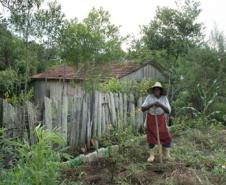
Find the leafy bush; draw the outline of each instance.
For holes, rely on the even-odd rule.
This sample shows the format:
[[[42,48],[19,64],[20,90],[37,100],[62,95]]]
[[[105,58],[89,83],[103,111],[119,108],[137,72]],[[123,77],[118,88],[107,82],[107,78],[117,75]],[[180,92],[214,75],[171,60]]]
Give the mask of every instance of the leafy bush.
[[[188,106],[191,106],[190,99],[191,96],[189,91],[188,90],[184,90],[180,92],[177,97],[176,100],[172,103],[173,107],[180,108]]]
[[[216,128],[222,127],[222,123],[218,121],[215,119],[209,119],[211,118],[201,114],[198,116],[193,118],[189,117],[183,116],[176,117],[173,124],[170,128],[171,132],[175,135],[180,135],[184,131],[188,130],[192,128],[201,129],[206,129],[204,128],[212,126]]]
[[[12,97],[7,97],[6,95],[6,101],[14,105],[18,104],[22,104],[27,101],[31,101],[34,95],[34,90],[33,88],[31,89],[26,93],[28,94],[26,94],[22,91],[17,95],[14,94]]]
[[[123,88],[122,84],[117,80],[119,79],[113,78],[112,79],[100,85],[100,88],[102,91],[109,92],[109,91],[115,93],[122,92]]]
[[[14,91],[15,84],[17,84],[18,77],[17,76],[16,71],[12,70],[3,70],[5,71],[0,71],[0,95],[2,95],[3,96],[5,92],[10,92]]]
[[[37,135],[37,143],[33,145],[29,145],[26,141],[20,142],[12,142],[11,144],[15,146],[19,154],[19,160],[17,164],[14,168],[9,170],[5,170],[2,174],[2,179],[0,179],[3,184],[7,184],[39,185],[43,184],[53,185],[58,184],[58,180],[60,168],[60,152],[58,152],[59,148],[55,146],[60,146],[64,144],[64,139],[58,133],[45,130],[39,125],[35,130],[35,134]]]
[[[226,121],[226,103],[224,101],[220,101],[220,100],[216,102],[215,102],[212,107],[213,110],[218,110],[219,112],[219,114],[215,115],[215,118],[220,121],[224,123],[225,125]]]
[[[104,83],[100,84],[101,85],[97,88],[100,90],[106,92],[124,93],[128,93],[126,94],[132,93],[137,97],[146,96],[148,92],[146,91],[156,82],[152,80],[147,80],[137,81],[133,80],[123,81],[119,81],[118,79],[112,78],[112,79]]]
[[[135,137],[135,135],[137,135],[136,131],[134,130],[132,126],[126,127],[127,128],[122,128],[118,126],[112,127],[110,124],[109,126],[109,132],[107,132],[101,137],[100,142],[101,143],[107,146],[116,145],[116,144],[123,145],[124,145],[126,141]]]
[[[178,109],[177,114],[181,116],[186,116],[196,118],[200,117],[207,120],[205,121],[207,122],[212,121],[217,119],[218,121],[222,121],[223,119],[223,115],[221,115],[221,119],[219,119],[219,116],[222,110],[226,110],[226,106],[222,104],[221,110],[219,109],[215,106],[214,106],[217,102],[217,100],[219,97],[217,92],[219,88],[218,84],[216,80],[209,84],[211,85],[210,86],[206,86],[198,84],[196,88],[196,92],[190,92],[187,90],[181,91],[177,99],[173,102],[173,106]],[[191,95],[194,94],[196,95]]]

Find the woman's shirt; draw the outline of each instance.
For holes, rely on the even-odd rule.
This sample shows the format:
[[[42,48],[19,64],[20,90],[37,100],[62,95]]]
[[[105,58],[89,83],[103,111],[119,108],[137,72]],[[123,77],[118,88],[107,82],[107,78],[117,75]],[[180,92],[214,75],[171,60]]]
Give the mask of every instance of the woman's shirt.
[[[144,107],[151,104],[158,102],[167,108],[168,108],[170,114],[171,110],[171,107],[168,100],[166,96],[161,96],[158,98],[152,94],[151,94],[147,96],[143,104],[142,103],[142,107]],[[148,110],[150,114],[155,115],[160,115],[164,113],[164,110],[160,107],[154,108],[156,107],[152,107]]]

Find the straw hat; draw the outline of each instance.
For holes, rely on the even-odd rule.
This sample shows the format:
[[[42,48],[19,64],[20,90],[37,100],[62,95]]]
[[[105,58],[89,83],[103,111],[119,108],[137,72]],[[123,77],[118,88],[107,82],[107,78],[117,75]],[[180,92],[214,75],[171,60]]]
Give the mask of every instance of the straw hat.
[[[167,93],[166,94],[166,89],[164,88],[163,87],[161,83],[159,82],[155,82],[155,83],[152,87],[148,89],[148,93],[153,93],[154,88],[156,88],[156,87],[161,89],[161,95],[166,95]]]
[[[163,88],[161,83],[159,82],[155,82],[155,84],[150,88],[152,89],[156,87]]]

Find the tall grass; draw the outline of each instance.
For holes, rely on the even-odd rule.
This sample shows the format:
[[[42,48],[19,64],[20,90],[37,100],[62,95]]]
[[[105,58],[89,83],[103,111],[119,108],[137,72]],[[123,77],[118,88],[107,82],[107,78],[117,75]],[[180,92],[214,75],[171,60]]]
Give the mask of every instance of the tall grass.
[[[44,129],[40,125],[34,129],[37,136],[37,143],[31,146],[27,141],[19,142],[11,142],[11,145],[14,145],[19,156],[19,159],[14,167],[14,168],[7,170],[3,170],[0,179],[0,184],[9,185],[54,185],[59,184],[60,160],[60,156],[59,147],[65,143],[63,137],[56,132],[49,131]]]

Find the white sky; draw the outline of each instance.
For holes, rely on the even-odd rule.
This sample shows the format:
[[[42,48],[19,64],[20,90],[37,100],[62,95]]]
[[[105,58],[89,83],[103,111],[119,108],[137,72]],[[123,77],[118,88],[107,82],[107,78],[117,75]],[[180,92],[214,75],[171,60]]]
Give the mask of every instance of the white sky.
[[[121,34],[123,35],[130,34],[134,34],[135,36],[139,34],[139,25],[148,24],[153,17],[157,6],[175,6],[175,0],[57,0],[62,6],[63,12],[65,13],[67,18],[73,18],[75,17],[81,20],[86,17],[89,11],[94,7],[98,8],[102,6],[105,10],[109,11],[112,17],[112,22],[117,25],[121,25]],[[214,24],[218,25],[219,30],[226,32],[226,0],[201,0],[201,4],[202,12],[200,16],[200,20],[205,24],[207,36],[209,34],[211,29],[213,28]]]
[[[97,8],[102,7],[106,10],[110,12],[113,23],[117,25],[121,25],[120,33],[124,36],[128,34],[136,36],[134,37],[139,37],[139,25],[144,25],[149,23],[153,18],[157,6],[175,6],[175,0],[57,0],[62,6],[63,11],[68,19],[77,17],[80,21],[87,16],[92,7],[96,7]],[[210,32],[213,28],[215,24],[217,25],[219,30],[226,32],[226,0],[201,0],[201,4],[202,12],[199,19],[203,22],[206,29],[206,35],[208,36]],[[180,0],[178,1],[184,1]]]

